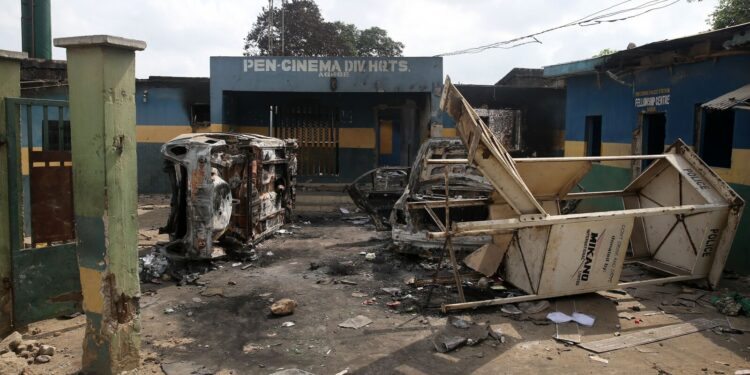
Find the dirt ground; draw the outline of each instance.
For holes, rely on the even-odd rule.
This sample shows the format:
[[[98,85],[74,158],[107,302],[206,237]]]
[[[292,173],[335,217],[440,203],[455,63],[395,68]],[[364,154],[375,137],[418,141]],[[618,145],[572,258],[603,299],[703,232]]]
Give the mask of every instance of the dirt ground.
[[[315,374],[514,374],[518,373],[709,374],[734,374],[737,370],[750,369],[750,335],[708,330],[637,347],[599,354],[608,364],[590,358],[591,352],[553,340],[558,328],[544,318],[549,311],[574,309],[597,318],[593,327],[579,326],[581,341],[586,342],[701,318],[726,319],[707,302],[707,294],[692,307],[671,305],[679,293],[698,295],[706,292],[681,284],[626,289],[626,295],[604,292],[548,301],[551,308],[536,315],[512,315],[503,313],[499,307],[483,308],[456,315],[479,324],[490,324],[503,332],[505,342],[488,339],[474,346],[465,346],[444,354],[436,352],[431,337],[446,326],[446,317],[436,309],[420,310],[429,288],[418,289],[403,282],[410,277],[425,278],[431,273],[419,265],[421,259],[394,255],[388,248],[387,236],[374,231],[373,225],[353,224],[344,214],[332,213],[303,215],[286,228],[293,233],[275,236],[259,245],[260,260],[251,263],[234,260],[216,261],[198,280],[206,285],[179,285],[173,281],[141,284],[142,365],[137,374],[270,374],[283,369],[297,368]],[[34,374],[75,374],[79,370],[85,318],[80,316],[65,320],[49,320],[33,324],[25,332],[25,336],[58,347],[58,352],[48,364],[30,366]],[[168,209],[162,199],[143,203],[151,206],[139,211],[140,225],[145,232],[163,225]],[[288,297],[299,303],[292,316],[272,317],[269,311],[272,301]],[[453,289],[441,287],[432,294],[431,306],[457,299]],[[359,315],[367,316],[373,323],[359,329],[341,328],[338,323]],[[746,293],[750,288],[747,277],[725,281],[724,286]],[[385,304],[395,299],[383,287],[400,288],[402,305],[393,310]],[[732,324],[748,326],[748,317],[734,319]],[[368,262],[363,253],[378,253],[376,260]],[[634,315],[632,320],[617,317],[623,312]]]

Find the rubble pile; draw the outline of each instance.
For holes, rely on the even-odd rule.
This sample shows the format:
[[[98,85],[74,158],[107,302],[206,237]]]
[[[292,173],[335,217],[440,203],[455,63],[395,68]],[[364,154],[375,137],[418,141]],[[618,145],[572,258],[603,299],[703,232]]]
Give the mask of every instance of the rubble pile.
[[[5,374],[23,374],[27,365],[36,364],[49,363],[55,354],[56,348],[50,345],[46,345],[36,340],[24,340],[22,336],[19,332],[13,332],[0,342],[0,373]]]

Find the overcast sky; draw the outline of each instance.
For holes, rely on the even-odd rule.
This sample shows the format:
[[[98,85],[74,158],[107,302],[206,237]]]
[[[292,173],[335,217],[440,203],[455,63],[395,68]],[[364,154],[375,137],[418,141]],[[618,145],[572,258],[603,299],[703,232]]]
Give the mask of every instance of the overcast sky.
[[[146,50],[137,54],[136,74],[140,79],[152,75],[189,76],[209,76],[209,56],[238,56],[242,54],[243,39],[267,0],[138,0],[116,1],[88,0],[52,0],[52,38],[92,34],[109,34],[144,40],[148,45]],[[340,20],[363,28],[378,26],[386,29],[393,38],[406,44],[404,56],[427,56],[499,41],[534,32],[571,21],[622,0],[525,0],[521,1],[499,0],[458,1],[454,0],[317,0],[325,20]],[[650,42],[688,35],[707,30],[706,18],[719,0],[709,0],[688,3],[683,0],[674,5],[626,21],[591,27],[574,27],[539,36],[543,44],[532,44],[509,50],[492,50],[478,54],[444,58],[444,73],[451,75],[454,82],[482,84],[492,84],[514,67],[538,67],[590,57],[605,48],[624,49],[630,41],[640,45]],[[20,0],[0,0],[0,49],[21,50]],[[53,59],[65,59],[64,49],[54,48]]]

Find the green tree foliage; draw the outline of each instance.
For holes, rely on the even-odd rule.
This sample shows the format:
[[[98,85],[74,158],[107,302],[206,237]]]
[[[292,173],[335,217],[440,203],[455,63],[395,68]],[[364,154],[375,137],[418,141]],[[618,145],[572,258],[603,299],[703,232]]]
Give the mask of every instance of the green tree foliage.
[[[750,22],[750,0],[720,0],[719,3],[713,12],[709,16],[708,22],[714,30],[744,23]]]
[[[614,53],[618,51],[613,49],[607,48],[605,48],[596,54],[592,56],[593,58],[606,56]]]
[[[395,41],[387,35],[387,31],[377,27],[360,30],[354,25],[338,21],[328,22],[324,20],[316,3],[312,0],[291,0],[283,3],[284,29],[284,49],[282,54],[282,8],[274,7],[272,16],[273,20],[269,34],[269,9],[264,7],[244,40],[245,55],[278,55],[301,56],[400,56],[404,47],[403,43]],[[273,46],[269,49],[269,37]]]

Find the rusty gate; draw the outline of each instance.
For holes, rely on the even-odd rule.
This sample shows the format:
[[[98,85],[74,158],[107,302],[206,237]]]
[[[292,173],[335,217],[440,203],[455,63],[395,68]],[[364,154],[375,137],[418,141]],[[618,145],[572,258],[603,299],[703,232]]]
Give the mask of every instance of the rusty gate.
[[[296,138],[299,146],[298,161],[298,176],[335,176],[339,174],[339,131],[340,115],[338,109],[317,105],[293,105],[291,106],[277,106],[276,111],[273,132],[272,136],[283,139],[288,138]]]
[[[9,203],[9,215],[11,242],[13,309],[13,326],[21,326],[35,321],[80,311],[81,291],[76,253],[72,185],[72,159],[68,105],[66,101],[22,98],[6,98],[6,108]]]

